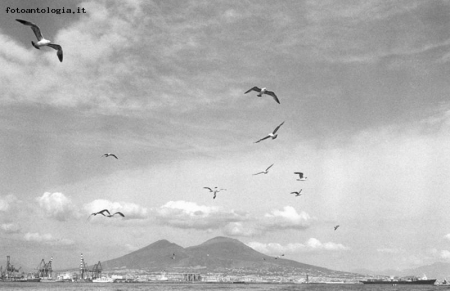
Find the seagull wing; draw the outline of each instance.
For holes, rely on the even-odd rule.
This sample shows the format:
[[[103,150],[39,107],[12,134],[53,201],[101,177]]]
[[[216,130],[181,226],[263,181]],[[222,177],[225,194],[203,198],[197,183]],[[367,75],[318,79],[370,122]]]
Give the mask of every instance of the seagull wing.
[[[202,188],[207,189],[211,192],[213,192],[213,190],[209,187],[204,187]]]
[[[269,166],[266,170],[267,171],[275,164],[273,164]]]
[[[121,216],[124,217],[126,216],[122,213],[120,212],[116,212],[113,214],[112,215],[113,217],[116,213],[117,214]]]
[[[36,25],[30,22],[23,20],[17,19],[15,20],[25,25],[30,26],[34,33],[37,38],[38,42],[39,41],[44,38],[41,32],[39,27]]]
[[[119,158],[114,154],[111,154],[111,156],[112,156],[117,159]]]
[[[246,94],[250,92],[250,91],[254,91],[261,92],[261,89],[256,86],[254,86],[254,87],[248,90],[243,94]]]
[[[275,94],[274,92],[270,91],[266,91],[265,94],[272,96],[275,101],[279,104],[280,104],[279,100]]]
[[[275,129],[273,132],[274,135],[278,130],[284,123],[284,121],[276,128]]]
[[[265,173],[263,172],[259,172],[254,174],[252,175],[257,175]]]
[[[110,213],[107,209],[103,209],[105,210],[102,210],[98,212],[97,213],[97,214],[101,214],[104,215],[104,211],[105,212],[109,213],[107,214],[110,215]]]
[[[255,143],[259,143],[259,142],[264,140],[268,138],[270,138],[269,134],[268,136],[265,137],[255,142]]]
[[[48,46],[56,50],[57,50],[57,54],[58,58],[60,61],[61,63],[63,60],[63,53],[62,48],[61,46],[56,44],[50,44],[52,43],[48,44]]]
[[[301,172],[294,172],[294,174],[298,174],[300,179],[303,178],[303,173]]]

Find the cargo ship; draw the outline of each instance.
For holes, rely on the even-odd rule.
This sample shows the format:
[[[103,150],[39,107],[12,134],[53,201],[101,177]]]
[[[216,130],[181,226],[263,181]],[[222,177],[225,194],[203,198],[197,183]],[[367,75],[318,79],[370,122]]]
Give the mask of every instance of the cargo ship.
[[[364,281],[360,281],[361,283],[366,284],[379,284],[398,285],[434,285],[437,279],[427,279],[426,277],[422,278],[414,277],[407,277],[409,278],[389,279],[369,279]]]

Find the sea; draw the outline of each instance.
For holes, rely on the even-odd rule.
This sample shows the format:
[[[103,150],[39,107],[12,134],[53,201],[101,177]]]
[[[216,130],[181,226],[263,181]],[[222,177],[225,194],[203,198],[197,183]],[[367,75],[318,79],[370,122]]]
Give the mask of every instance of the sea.
[[[254,284],[206,283],[117,283],[36,283],[14,282],[0,282],[0,291],[19,290],[33,290],[42,291],[46,290],[55,291],[61,290],[74,291],[138,291],[150,290],[173,291],[205,290],[232,291],[268,291],[272,290],[293,291],[299,290],[300,291],[306,290],[311,291],[334,291],[347,290],[356,291],[360,290],[369,291],[414,291],[437,290],[450,290],[449,286],[441,287],[430,285],[426,286],[416,285],[399,285],[395,286],[385,285],[342,284]]]

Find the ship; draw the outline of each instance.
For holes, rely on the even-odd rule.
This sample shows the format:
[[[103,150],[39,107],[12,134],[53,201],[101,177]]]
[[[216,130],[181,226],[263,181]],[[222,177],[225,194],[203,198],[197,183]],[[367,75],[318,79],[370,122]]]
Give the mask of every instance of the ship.
[[[97,278],[92,280],[93,283],[113,283],[114,281],[114,279],[113,278],[102,276],[104,277]]]
[[[416,277],[412,276],[414,277],[410,277],[395,279],[369,279],[364,281],[360,281],[361,283],[366,284],[378,284],[399,285],[434,285],[437,279],[429,279],[425,276],[421,278]]]

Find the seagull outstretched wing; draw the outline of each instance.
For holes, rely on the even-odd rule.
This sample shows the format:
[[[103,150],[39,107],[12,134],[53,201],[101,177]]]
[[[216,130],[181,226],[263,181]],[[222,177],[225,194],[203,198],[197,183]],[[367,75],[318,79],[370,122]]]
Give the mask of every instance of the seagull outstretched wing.
[[[259,143],[259,142],[264,140],[268,138],[270,138],[269,134],[268,136],[265,137],[255,142],[255,143]]]
[[[37,38],[38,42],[39,41],[43,39],[43,36],[41,32],[39,27],[36,25],[34,23],[19,19],[17,19],[15,20],[25,25],[30,26],[34,33]]]
[[[285,122],[284,121],[278,126],[277,126],[273,132],[274,135],[278,130]]]
[[[280,104],[279,100],[274,92],[270,91],[266,91],[265,94],[272,96],[275,101],[279,104]]]
[[[294,172],[294,174],[298,174],[300,179],[304,178],[303,177],[303,173],[301,172]]]
[[[248,90],[243,94],[246,94],[250,92],[250,91],[254,91],[261,92],[261,89],[256,86],[254,86],[254,87]]]
[[[213,190],[209,187],[204,187],[202,188],[207,189],[211,192],[213,192]]]
[[[111,217],[117,214],[123,217],[124,217],[126,216],[122,213],[120,212],[116,212],[111,215],[108,215],[108,217]]]
[[[271,167],[275,164],[273,164],[269,166],[266,170],[266,173]]]
[[[57,54],[58,58],[60,61],[61,63],[63,60],[63,53],[62,48],[61,46],[56,44],[50,44],[52,43],[48,44],[48,46],[56,50],[57,50]]]

